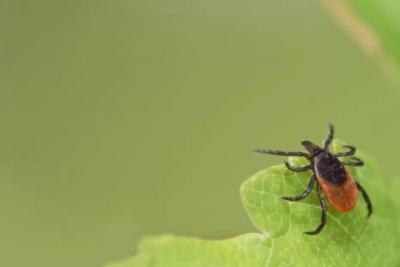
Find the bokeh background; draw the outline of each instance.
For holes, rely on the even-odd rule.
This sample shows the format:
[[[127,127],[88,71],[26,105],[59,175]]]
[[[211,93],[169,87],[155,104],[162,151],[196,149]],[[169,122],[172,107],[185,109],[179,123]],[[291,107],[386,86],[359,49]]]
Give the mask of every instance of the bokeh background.
[[[320,142],[326,134],[326,123],[331,120],[336,125],[338,137],[367,151],[381,162],[386,171],[393,174],[400,169],[397,156],[400,108],[398,104],[400,89],[386,78],[373,61],[367,58],[316,0],[281,1],[174,0],[52,1],[0,0],[0,266],[15,267],[93,267],[132,255],[141,237],[165,232],[209,238],[224,238],[255,230],[241,206],[238,187],[248,176],[272,164],[280,163],[283,159],[251,153],[252,148],[301,149],[299,142],[306,138]]]

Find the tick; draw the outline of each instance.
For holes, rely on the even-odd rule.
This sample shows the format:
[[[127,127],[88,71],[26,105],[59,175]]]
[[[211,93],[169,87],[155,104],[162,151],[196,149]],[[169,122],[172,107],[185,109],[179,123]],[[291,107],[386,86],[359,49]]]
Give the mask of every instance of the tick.
[[[298,201],[306,198],[312,191],[316,183],[319,201],[322,211],[320,225],[315,229],[304,233],[312,235],[319,234],[326,224],[327,205],[325,200],[335,209],[340,212],[349,212],[356,206],[357,200],[357,193],[360,191],[365,202],[366,202],[368,211],[367,218],[371,215],[373,210],[371,201],[367,193],[361,184],[354,179],[346,166],[353,166],[357,167],[365,165],[362,160],[353,156],[356,152],[356,148],[349,145],[343,146],[348,149],[346,152],[333,153],[329,152],[329,147],[333,139],[334,133],[334,128],[332,124],[328,124],[328,134],[323,144],[323,148],[307,140],[301,143],[308,152],[288,152],[276,150],[267,150],[257,149],[255,152],[281,156],[285,156],[304,157],[311,163],[302,167],[296,167],[291,165],[286,160],[285,164],[288,169],[294,172],[304,172],[309,170],[313,173],[310,178],[307,189],[301,194],[293,197],[281,197],[285,200],[290,201]],[[339,160],[343,157],[348,157],[348,160]]]

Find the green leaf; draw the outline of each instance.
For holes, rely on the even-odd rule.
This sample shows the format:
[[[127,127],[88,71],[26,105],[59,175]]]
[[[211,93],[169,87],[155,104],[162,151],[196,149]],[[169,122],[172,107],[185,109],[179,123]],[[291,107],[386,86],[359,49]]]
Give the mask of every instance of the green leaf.
[[[208,241],[195,238],[183,237],[179,237],[168,235],[145,239],[140,246],[140,251],[138,257],[133,260],[122,262],[107,267],[125,267],[170,266],[178,267],[183,266],[187,267],[192,266],[264,266],[270,257],[270,248],[273,241],[262,234],[253,233],[240,236],[232,239],[217,241]]]
[[[302,193],[307,185],[311,172],[299,173],[290,172],[284,165],[275,166],[259,172],[248,179],[241,187],[241,195],[244,206],[252,221],[261,233],[251,233],[225,240],[206,240],[168,235],[147,238],[141,244],[137,256],[124,262],[112,264],[106,267],[196,267],[201,266],[210,267],[225,266],[229,267],[302,266],[394,266],[400,265],[400,258],[397,254],[400,247],[400,229],[398,223],[400,208],[396,196],[399,187],[398,183],[387,178],[375,163],[362,153],[356,154],[365,160],[366,166],[362,168],[351,168],[352,175],[367,189],[374,206],[374,213],[368,220],[366,206],[360,194],[357,207],[349,213],[340,213],[329,207],[327,227],[318,235],[313,236],[305,235],[304,231],[312,230],[320,223],[321,211],[315,191],[310,197],[298,202],[287,202],[280,198],[285,195],[290,196]],[[307,163],[297,158],[290,158],[290,162],[295,165],[301,165]],[[335,141],[333,148],[336,152],[341,146],[340,141]]]

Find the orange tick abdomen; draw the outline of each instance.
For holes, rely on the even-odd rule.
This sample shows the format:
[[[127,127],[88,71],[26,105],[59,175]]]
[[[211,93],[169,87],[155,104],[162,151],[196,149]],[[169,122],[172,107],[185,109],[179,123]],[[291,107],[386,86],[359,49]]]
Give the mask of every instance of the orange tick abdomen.
[[[339,211],[343,212],[347,212],[352,210],[356,206],[357,202],[357,194],[358,192],[356,184],[348,170],[346,168],[346,178],[343,184],[338,186],[337,185],[333,185],[328,182],[324,179],[317,176],[317,178],[321,186],[321,188],[326,198],[332,207]]]

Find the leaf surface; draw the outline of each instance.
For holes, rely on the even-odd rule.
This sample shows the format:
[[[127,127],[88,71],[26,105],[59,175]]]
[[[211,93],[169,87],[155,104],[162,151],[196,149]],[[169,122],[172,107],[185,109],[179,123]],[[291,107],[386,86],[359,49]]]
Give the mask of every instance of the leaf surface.
[[[295,173],[289,170],[283,165],[274,166],[256,173],[241,185],[241,195],[244,206],[250,218],[260,233],[251,233],[225,240],[204,240],[196,238],[167,235],[147,238],[141,243],[137,256],[127,261],[112,264],[106,267],[211,267],[224,266],[228,267],[307,266],[397,266],[400,262],[397,253],[400,247],[399,237],[398,214],[400,210],[396,197],[396,191],[399,187],[397,182],[388,179],[375,163],[360,152],[357,156],[363,158],[366,163],[366,167],[350,169],[353,175],[367,190],[373,203],[374,213],[368,220],[366,206],[360,193],[357,207],[349,213],[340,213],[329,207],[327,225],[319,235],[309,236],[302,232],[312,230],[320,224],[321,210],[315,190],[307,199],[296,202],[283,201],[280,196],[292,196],[302,193],[307,186],[311,172]],[[299,166],[307,163],[297,158],[290,158],[291,164]],[[340,141],[335,141],[333,148],[336,152],[341,146]]]

